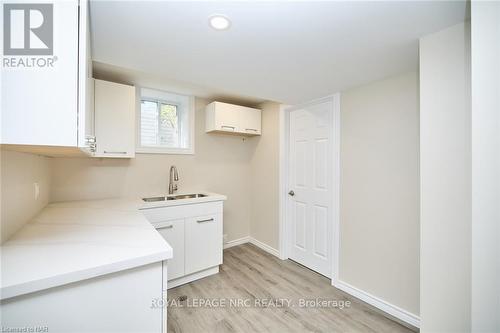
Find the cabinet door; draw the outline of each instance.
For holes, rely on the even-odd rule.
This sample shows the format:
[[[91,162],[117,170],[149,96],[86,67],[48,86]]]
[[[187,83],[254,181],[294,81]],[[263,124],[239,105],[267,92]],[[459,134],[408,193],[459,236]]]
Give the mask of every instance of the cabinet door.
[[[167,261],[168,275],[167,273],[168,280],[170,280],[183,276],[185,271],[184,266],[184,219],[179,220],[165,221],[166,222],[155,223],[155,227],[162,237],[169,243],[173,250],[173,257]]]
[[[79,26],[79,44],[78,93],[78,146],[88,153],[93,153],[94,151],[92,144],[95,140],[94,123],[94,81],[92,78],[92,66],[90,36],[89,5],[88,0],[80,1],[80,9],[79,13],[80,17]]]
[[[239,113],[237,109],[234,105],[224,103],[216,102],[215,105],[215,123],[216,130],[222,131],[235,132],[240,132],[239,123]]]
[[[257,109],[242,107],[240,113],[240,128],[241,132],[248,134],[252,134],[259,135],[261,134],[261,110]]]
[[[11,46],[5,42],[7,47],[20,48],[19,42],[26,55],[10,56],[4,51],[1,83],[1,143],[8,144],[59,146],[77,147],[77,126],[78,53],[78,1],[53,1],[52,14],[53,35],[45,36],[49,41],[39,39],[32,33],[23,35],[23,29],[13,28],[11,36],[15,36],[11,41]],[[28,52],[37,52],[29,48],[32,42],[38,46],[41,42],[46,47],[52,37],[53,52],[48,55],[38,55]],[[30,6],[35,4],[25,4],[29,7],[18,10],[7,10],[7,4],[3,6],[4,15],[16,16],[19,23],[19,16],[26,17]],[[50,24],[49,15],[46,20],[44,24]],[[42,12],[42,21],[46,12]]]
[[[135,156],[135,87],[126,85],[99,80],[95,80],[95,87],[94,91],[95,99],[95,113],[96,157],[130,158]]]
[[[222,264],[222,214],[214,214],[185,219],[185,273],[189,274]]]

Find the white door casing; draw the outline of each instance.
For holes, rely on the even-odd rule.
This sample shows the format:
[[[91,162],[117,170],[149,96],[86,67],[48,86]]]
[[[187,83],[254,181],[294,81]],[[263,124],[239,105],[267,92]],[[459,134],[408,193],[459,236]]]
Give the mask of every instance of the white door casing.
[[[284,219],[286,237],[285,242],[287,257],[327,277],[333,277],[337,263],[333,256],[338,245],[338,165],[339,160],[338,153],[339,140],[338,125],[338,94],[305,104],[292,107],[286,110],[286,126],[285,140],[287,141],[285,154],[286,192]]]

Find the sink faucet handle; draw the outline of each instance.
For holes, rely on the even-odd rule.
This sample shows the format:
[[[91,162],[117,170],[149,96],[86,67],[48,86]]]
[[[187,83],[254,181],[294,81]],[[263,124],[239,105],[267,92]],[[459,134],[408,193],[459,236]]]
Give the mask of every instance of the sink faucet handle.
[[[176,165],[172,165],[170,168],[169,181],[169,194],[173,194],[173,192],[177,190],[177,185],[175,182],[179,180],[178,172],[176,167],[174,166]]]

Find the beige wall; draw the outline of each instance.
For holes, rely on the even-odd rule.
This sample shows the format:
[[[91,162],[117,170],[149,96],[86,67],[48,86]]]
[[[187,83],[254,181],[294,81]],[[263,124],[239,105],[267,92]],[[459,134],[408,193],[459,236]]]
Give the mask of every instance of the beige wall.
[[[279,247],[279,155],[279,125],[279,114],[280,104],[269,102],[261,105],[262,111],[262,136],[256,138],[257,145],[251,161],[252,180],[251,185],[251,229],[250,236],[261,242],[266,244],[277,250]]]
[[[421,327],[423,332],[469,332],[471,328],[471,146],[470,58],[470,24],[460,24],[420,39],[420,115],[421,137],[420,145],[421,195]]]
[[[417,315],[419,314],[419,181],[418,158],[419,143],[418,96],[418,73],[408,73],[347,91],[341,94],[341,165],[340,258],[339,276],[342,281]]]
[[[224,233],[228,235],[227,241],[235,240],[249,235],[266,244],[277,249],[279,236],[278,220],[279,138],[279,103],[264,103],[262,117],[262,136],[249,138],[227,135],[205,133],[205,106],[210,101],[196,98],[196,114],[195,155],[136,154],[136,158],[128,160],[77,158],[52,158],[52,182],[51,201],[77,200],[116,197],[139,197],[165,194],[168,188],[168,172],[172,163],[177,166],[180,174],[179,191],[209,190],[229,196],[224,208]]]
[[[228,241],[248,236],[250,232],[251,208],[251,159],[257,143],[257,138],[248,138],[244,140],[240,137],[227,135],[205,134],[205,114],[204,110],[207,100],[196,98],[195,143],[195,155],[138,154],[132,160],[77,158],[53,158],[52,163],[52,182],[51,201],[91,199],[114,197],[140,197],[166,194],[168,187],[168,177],[170,165],[174,164],[178,167],[180,180],[179,185],[179,192],[206,190],[228,195],[224,210],[224,233],[228,235]]]
[[[50,175],[48,158],[30,154],[2,150],[0,158],[1,160],[1,241],[2,243],[11,236],[43,208],[47,205],[49,198]],[[33,183],[39,183],[40,193],[38,200],[34,199],[34,187]]]

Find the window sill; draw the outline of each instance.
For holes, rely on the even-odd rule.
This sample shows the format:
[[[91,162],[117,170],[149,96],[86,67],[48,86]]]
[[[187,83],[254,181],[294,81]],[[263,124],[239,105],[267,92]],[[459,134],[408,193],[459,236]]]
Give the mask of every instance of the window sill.
[[[139,148],[136,148],[136,153],[139,154],[159,154],[178,155],[194,155],[194,149],[190,148],[183,149],[181,148],[150,148],[143,147]]]

